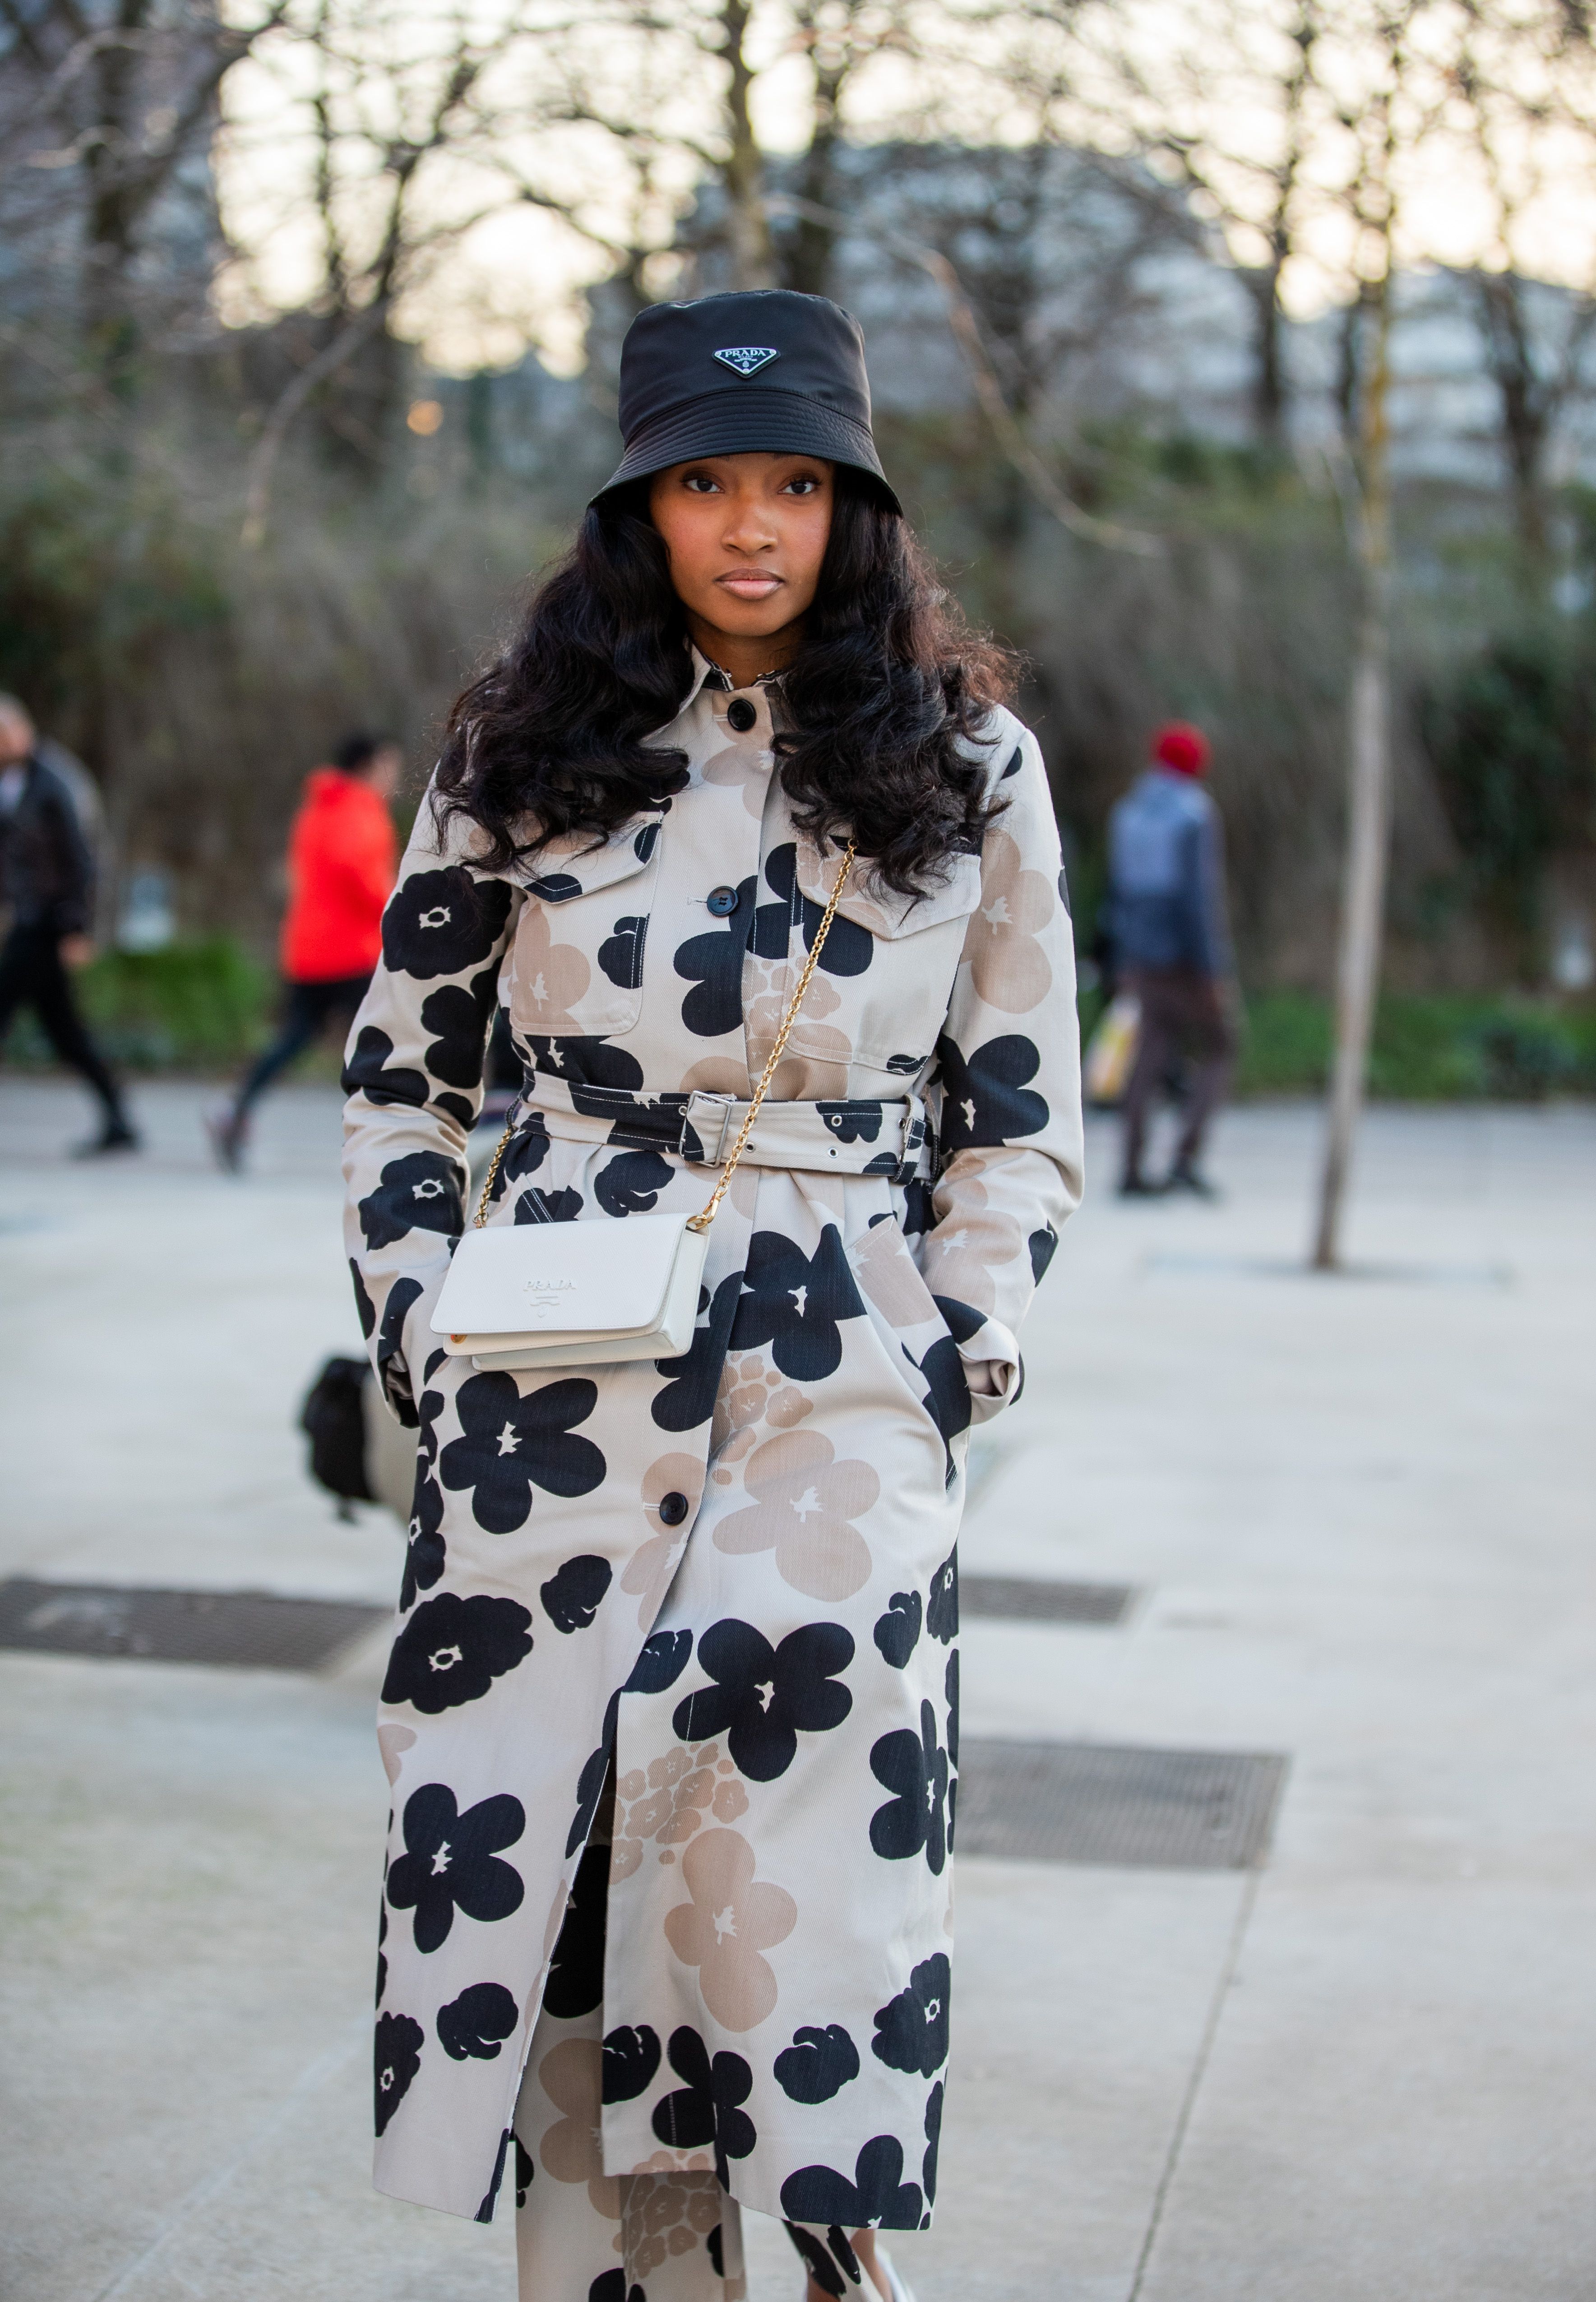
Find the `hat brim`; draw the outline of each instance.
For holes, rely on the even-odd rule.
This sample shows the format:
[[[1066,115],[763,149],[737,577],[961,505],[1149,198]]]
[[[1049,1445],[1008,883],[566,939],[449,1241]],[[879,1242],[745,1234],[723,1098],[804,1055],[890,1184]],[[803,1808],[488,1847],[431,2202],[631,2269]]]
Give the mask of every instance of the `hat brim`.
[[[717,391],[666,410],[643,427],[627,444],[620,466],[591,500],[595,505],[617,488],[699,457],[752,452],[812,454],[868,474],[876,483],[889,508],[901,514],[903,507],[883,472],[869,430],[850,417],[811,399],[770,388]]]

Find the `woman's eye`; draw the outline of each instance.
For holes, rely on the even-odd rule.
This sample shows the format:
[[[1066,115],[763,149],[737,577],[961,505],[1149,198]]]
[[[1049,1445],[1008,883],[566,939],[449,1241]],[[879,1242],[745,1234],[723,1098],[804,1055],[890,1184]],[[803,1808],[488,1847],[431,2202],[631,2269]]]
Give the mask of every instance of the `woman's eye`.
[[[709,475],[687,475],[683,484],[689,491],[705,494],[717,491],[717,483]]]
[[[808,495],[817,491],[819,484],[818,479],[811,475],[800,475],[785,484],[783,492]]]

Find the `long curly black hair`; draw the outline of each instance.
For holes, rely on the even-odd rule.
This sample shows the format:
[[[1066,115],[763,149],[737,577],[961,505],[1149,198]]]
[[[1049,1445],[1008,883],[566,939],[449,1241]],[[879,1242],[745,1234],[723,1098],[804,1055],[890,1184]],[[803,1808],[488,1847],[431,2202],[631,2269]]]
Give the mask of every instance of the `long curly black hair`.
[[[1006,651],[970,633],[903,518],[847,467],[838,466],[829,542],[801,652],[781,680],[786,727],[775,741],[780,772],[798,826],[823,844],[853,838],[881,884],[911,897],[942,881],[953,855],[976,849],[1002,805],[988,799],[987,767],[959,748],[1012,688],[1014,662]],[[437,778],[443,815],[466,818],[479,828],[478,853],[500,870],[557,836],[590,834],[600,842],[680,780],[686,755],[643,743],[676,718],[693,679],[683,610],[670,582],[665,545],[648,517],[645,481],[587,510],[573,550],[533,592],[515,640],[459,696],[450,715]]]

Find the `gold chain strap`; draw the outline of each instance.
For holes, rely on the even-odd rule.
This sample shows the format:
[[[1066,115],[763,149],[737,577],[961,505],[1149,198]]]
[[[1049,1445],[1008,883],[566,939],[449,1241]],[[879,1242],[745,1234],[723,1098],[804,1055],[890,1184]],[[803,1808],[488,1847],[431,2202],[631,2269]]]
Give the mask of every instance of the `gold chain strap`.
[[[700,1233],[709,1229],[740,1161],[817,966],[855,858],[855,844],[850,840],[823,915],[815,934],[805,965],[737,1137],[710,1197],[700,1213],[688,1220],[687,1228]],[[496,1149],[486,1177],[473,1227],[483,1228],[502,1158],[516,1127],[508,1126]]]

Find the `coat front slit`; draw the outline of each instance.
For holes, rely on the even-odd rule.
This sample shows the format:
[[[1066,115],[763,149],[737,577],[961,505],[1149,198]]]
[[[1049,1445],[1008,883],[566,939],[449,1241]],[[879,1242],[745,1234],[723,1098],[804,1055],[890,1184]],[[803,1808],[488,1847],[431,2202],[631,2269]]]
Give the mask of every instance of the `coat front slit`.
[[[568,2038],[526,2076],[551,2105],[533,2181],[713,2170],[742,2205],[801,2223],[921,2228],[931,2214],[948,2037],[958,1750],[957,1540],[969,1432],[1017,1393],[1019,1325],[1081,1185],[1072,942],[1051,801],[1035,739],[1000,710],[978,755],[1005,811],[919,903],[851,883],[745,1159],[713,1225],[695,1340],[681,1359],[507,1374],[445,1355],[429,1321],[467,1210],[466,1151],[495,1002],[504,1004],[528,1081],[490,1205],[490,1222],[619,1221],[648,1209],[695,1212],[714,1183],[713,1097],[747,1096],[760,1074],[823,910],[838,861],[795,828],[771,757],[771,692],[752,688],[752,728],[729,726],[730,693],[697,657],[692,693],[659,743],[687,755],[670,794],[601,844],[571,840],[496,874],[424,804],[383,923],[383,959],[352,1032],[346,1067],[349,1254],[362,1322],[389,1402],[419,1438],[414,1511],[378,1735],[393,1796],[382,1918],[375,2071],[378,2187],[464,2215],[491,2214],[537,2012],[591,1988],[553,1957],[572,1901],[603,1895],[605,1925],[566,1937],[602,1941],[602,2038]],[[613,1768],[613,1844],[582,1857]]]

